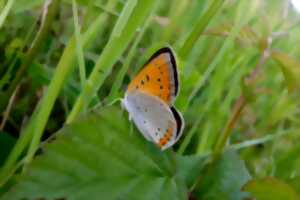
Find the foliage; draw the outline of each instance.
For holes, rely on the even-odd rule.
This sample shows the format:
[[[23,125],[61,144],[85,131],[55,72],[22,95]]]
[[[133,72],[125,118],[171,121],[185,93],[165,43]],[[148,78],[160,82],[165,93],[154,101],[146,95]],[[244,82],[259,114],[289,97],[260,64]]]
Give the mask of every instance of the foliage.
[[[299,199],[300,192],[299,123],[300,50],[298,46],[300,32],[299,21],[300,17],[289,0],[260,1],[214,0],[193,1],[183,0],[164,1],[154,0],[52,0],[48,1],[34,0],[9,0],[0,2],[0,128],[0,199],[45,198],[88,199],[198,199]],[[173,148],[162,152],[143,138],[129,121],[119,105],[111,105],[122,98],[126,87],[153,52],[164,46],[171,46],[177,54],[181,88],[175,105],[183,114],[186,124],[183,136]]]

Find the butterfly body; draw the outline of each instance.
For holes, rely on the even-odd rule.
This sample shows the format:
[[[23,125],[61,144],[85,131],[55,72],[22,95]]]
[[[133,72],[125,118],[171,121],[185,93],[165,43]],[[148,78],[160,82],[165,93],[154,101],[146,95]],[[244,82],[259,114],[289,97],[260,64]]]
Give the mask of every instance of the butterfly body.
[[[163,150],[168,148],[174,144],[181,136],[183,128],[183,120],[180,114],[172,105],[178,93],[178,76],[176,67],[175,58],[170,48],[162,48],[153,55],[141,71],[132,81],[129,85],[124,98],[121,103],[125,107],[129,114],[129,118],[132,119],[139,130],[146,139],[153,142]]]

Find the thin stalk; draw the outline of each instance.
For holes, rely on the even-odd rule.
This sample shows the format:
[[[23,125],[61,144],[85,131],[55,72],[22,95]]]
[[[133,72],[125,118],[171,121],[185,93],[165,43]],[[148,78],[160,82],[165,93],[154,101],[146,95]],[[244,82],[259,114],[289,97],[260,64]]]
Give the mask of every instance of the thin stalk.
[[[117,37],[117,33],[109,43],[107,48],[110,49],[101,53],[108,62],[104,62],[106,68],[107,67],[107,72],[102,73],[101,66],[102,62],[100,65],[96,65],[90,76],[90,78],[85,85],[79,99],[80,99],[80,111],[82,111],[85,102],[92,99],[93,95],[97,88],[97,85],[100,86],[109,72],[113,64],[117,59],[125,48],[133,36],[136,29],[143,21],[154,6],[154,1],[146,1],[140,2],[140,7],[138,6],[134,9],[138,13],[133,13],[132,17],[137,15],[141,17],[139,21],[137,18],[131,18],[129,25],[129,30],[124,31],[123,28],[117,27],[124,35]],[[25,161],[26,163],[30,163],[38,147],[42,134],[55,101],[67,76],[72,68],[71,67],[67,68],[64,63],[59,63],[57,70],[49,86],[48,90],[46,94],[42,100],[42,104],[41,108],[37,114],[38,123],[36,123],[34,131],[33,136],[28,152],[26,156]],[[74,50],[70,50],[73,52],[67,54],[66,60],[68,63],[72,63],[74,56]],[[72,47],[75,48],[75,41]],[[125,32],[128,37],[125,37]],[[120,54],[113,54],[117,52]],[[118,51],[115,50],[116,46]],[[100,25],[96,25],[97,28]],[[111,58],[113,61],[111,63]],[[97,81],[100,79],[100,82]],[[112,59],[113,57],[116,59]]]
[[[8,106],[7,107],[3,114],[3,117],[0,127],[1,132],[4,128],[8,118],[9,118],[10,113],[13,105],[15,101],[17,94],[19,90],[19,85],[13,93],[9,100]]]
[[[129,14],[122,14],[124,12],[131,12],[130,16],[126,24],[123,20],[119,18],[114,28],[113,33],[98,60],[87,81],[87,83],[77,99],[73,108],[67,119],[67,124],[74,120],[83,109],[84,101],[85,99],[88,104],[90,100],[95,96],[97,91],[102,85],[104,81],[110,73],[113,65],[120,57],[129,43],[132,39],[136,31],[142,24],[145,20],[151,13],[158,1],[152,0],[147,0],[143,1],[138,1],[133,10],[131,6],[125,6],[121,14],[121,16],[126,16]],[[122,20],[122,23],[118,21]],[[118,27],[117,25],[122,26]]]
[[[82,90],[84,86],[86,81],[86,73],[84,59],[83,51],[82,46],[81,36],[80,31],[80,27],[78,17],[78,12],[77,5],[75,0],[72,0],[72,7],[74,23],[75,35],[76,44],[76,48],[77,60],[79,67],[79,69],[80,79]]]
[[[8,157],[0,171],[0,187],[5,183],[1,180],[7,180],[7,176],[11,176],[13,172],[14,164],[19,158],[21,154],[29,144],[31,138],[35,135],[35,140],[33,145],[36,145],[36,141],[41,135],[48,119],[51,111],[53,107],[55,101],[63,85],[65,80],[72,70],[74,66],[73,64],[76,56],[75,47],[75,40],[73,36],[70,40],[64,51],[56,68],[53,78],[50,83],[48,90],[46,94],[36,108],[34,113],[31,117],[29,122],[26,128],[22,131],[21,136],[18,140]],[[88,48],[92,41],[97,37],[97,33],[101,31],[100,27],[106,15],[105,13],[101,13],[96,19],[89,27],[83,35],[83,48]],[[28,161],[32,160],[33,151],[34,147],[31,147],[31,152],[29,157],[27,157]],[[35,127],[38,123],[40,127]]]
[[[225,126],[219,138],[218,139],[213,152],[214,156],[214,159],[217,159],[225,147],[230,136],[237,122],[240,117],[243,110],[246,105],[247,101],[246,97],[242,93],[239,98],[235,102],[232,114]],[[260,58],[258,63],[255,67],[251,74],[249,76],[245,81],[245,84],[250,85],[254,84],[256,80],[260,70],[266,61],[269,56],[269,45],[263,52]]]
[[[226,53],[230,45],[234,42],[234,38],[236,38],[237,34],[238,34],[241,27],[239,26],[235,26],[237,27],[234,27],[228,38],[227,37],[221,48],[218,52],[216,56],[213,60],[209,65],[203,75],[203,76],[200,77],[195,84],[194,88],[189,96],[187,102],[187,106],[186,104],[185,108],[188,108],[189,104],[204,85],[209,79],[211,75],[218,65],[222,60],[222,59]]]
[[[76,45],[74,37],[70,40],[70,44],[64,52],[62,56],[62,60],[58,64],[56,71],[51,81],[47,91],[45,95],[43,96],[40,109],[37,114],[37,122],[34,127],[33,137],[27,154],[26,156],[25,163],[29,163],[32,159],[37,148],[39,144],[42,133],[47,121],[56,99],[60,91],[67,76],[72,68],[68,63],[73,63],[74,59],[74,50],[76,49]],[[64,67],[68,65],[70,67]]]
[[[197,117],[196,121],[193,124],[192,128],[189,130],[184,138],[183,142],[180,145],[179,150],[178,148],[178,153],[182,155],[186,149],[188,145],[189,145],[191,140],[197,131],[201,121],[203,118],[203,116],[205,112],[203,112],[202,111],[201,116]]]
[[[228,146],[228,149],[233,149],[237,150],[246,148],[260,144],[264,144],[264,143],[279,139],[281,137],[288,135],[292,135],[298,134],[299,136],[300,131],[298,130],[282,130],[274,134],[269,134],[263,137],[250,140],[236,144],[231,144],[233,145]]]
[[[170,41],[170,40],[175,31],[176,33],[176,28],[178,27],[178,23],[180,20],[183,14],[186,10],[190,2],[188,1],[178,0],[173,3],[169,12],[170,23],[168,24],[163,33],[162,37],[162,41]]]
[[[44,11],[43,15],[45,16],[41,24],[41,26],[31,46],[27,52],[23,61],[14,78],[10,84],[9,87],[2,96],[1,101],[0,107],[0,111],[2,111],[7,104],[10,97],[15,90],[17,86],[20,82],[22,78],[23,78],[27,68],[30,66],[34,59],[36,55],[39,51],[47,36],[49,32],[54,18],[59,8],[60,0],[53,0]]]
[[[16,0],[8,0],[0,15],[0,30],[3,24],[4,24],[5,20],[9,13],[9,12],[13,5],[15,1]]]
[[[215,152],[215,155],[219,155],[222,151],[225,146],[228,139],[231,134],[234,127],[239,118],[240,118],[242,111],[246,105],[246,100],[244,96],[242,95],[241,95],[236,102],[233,111],[233,113],[226,125],[219,139],[216,144],[214,152]]]
[[[9,155],[0,171],[0,187],[1,187],[6,183],[10,176],[12,176],[12,175],[16,169],[15,166],[15,164],[20,157],[20,156],[24,151],[30,141],[32,135],[34,123],[30,123],[34,121],[35,121],[36,116],[36,112],[35,111],[31,117],[30,121],[23,131],[23,132],[27,134],[21,134],[21,137],[20,137],[12,150]]]
[[[150,23],[152,19],[152,17],[149,17],[145,23],[142,29],[138,34],[134,42],[131,47],[129,52],[126,58],[122,67],[118,73],[116,77],[115,83],[113,84],[112,88],[108,97],[108,101],[110,102],[117,98],[118,94],[118,90],[119,90],[121,86],[127,71],[128,71],[130,64],[136,52],[137,46],[141,40],[143,36],[146,29]]]
[[[187,39],[185,41],[183,45],[179,51],[179,55],[181,59],[185,60],[187,56],[188,56],[194,45],[197,41],[205,29],[208,25],[211,20],[215,15],[225,1],[223,0],[214,0],[210,5],[206,12],[201,16],[190,34],[189,35]]]

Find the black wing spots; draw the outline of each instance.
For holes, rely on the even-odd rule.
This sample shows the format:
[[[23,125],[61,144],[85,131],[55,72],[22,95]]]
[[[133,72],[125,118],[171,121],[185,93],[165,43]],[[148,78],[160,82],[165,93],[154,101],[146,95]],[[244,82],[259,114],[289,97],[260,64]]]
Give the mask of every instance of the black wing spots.
[[[158,134],[161,133],[161,129],[159,128],[157,128],[157,131],[155,133],[156,136],[160,135]]]
[[[160,87],[161,91],[163,88],[163,86],[161,84]]]
[[[178,92],[179,88],[178,90],[179,85],[178,76],[176,60],[173,51],[168,47],[164,47],[156,51],[144,65],[144,66],[151,62],[154,59],[160,55],[164,53],[166,53],[170,56],[170,60],[173,74],[174,80],[174,87],[175,85],[174,92],[175,96],[177,96]],[[160,74],[162,75],[163,73],[160,69]],[[155,66],[160,67],[156,63]]]
[[[177,65],[175,57],[173,51],[172,52],[171,48],[167,47],[163,47],[153,54],[153,55],[149,60],[149,62],[156,57],[163,53],[168,53],[168,54],[170,57],[170,62],[171,62],[174,80],[175,90],[175,97],[178,93],[178,85],[179,87],[178,76]],[[162,75],[162,72],[161,73]]]
[[[150,78],[148,74],[146,75],[146,79],[149,83],[150,79]]]
[[[176,137],[179,135],[182,130],[180,130],[184,127],[182,127],[183,125],[183,121],[181,116],[178,112],[174,107],[170,107],[171,110],[174,117],[176,121],[177,127]]]
[[[161,79],[159,78],[156,80],[159,82],[161,82]]]

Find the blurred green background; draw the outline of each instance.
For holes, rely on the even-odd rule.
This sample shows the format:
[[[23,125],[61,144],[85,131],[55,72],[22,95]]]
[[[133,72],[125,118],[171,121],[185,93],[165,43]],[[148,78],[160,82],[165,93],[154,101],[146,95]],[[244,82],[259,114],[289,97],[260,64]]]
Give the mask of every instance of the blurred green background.
[[[31,163],[42,142],[52,136],[66,124],[72,123],[79,115],[87,115],[94,110],[99,110],[123,97],[127,85],[153,53],[161,47],[171,46],[176,54],[179,69],[181,88],[175,105],[183,114],[186,125],[183,136],[173,148],[177,155],[219,155],[226,149],[234,149],[245,162],[247,169],[253,178],[276,177],[292,185],[295,191],[300,192],[300,106],[300,12],[295,7],[300,1],[280,0],[213,0],[168,0],[164,1],[154,0],[97,0],[93,1],[85,0],[54,0],[50,1],[34,0],[1,0],[0,5],[0,142],[1,146],[0,163],[2,167],[0,173],[0,183],[4,184],[17,172]],[[120,106],[116,104],[117,109],[111,114],[123,114]],[[114,120],[115,128],[121,122]]]

